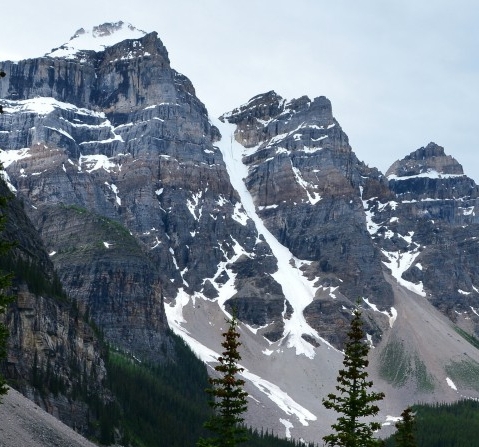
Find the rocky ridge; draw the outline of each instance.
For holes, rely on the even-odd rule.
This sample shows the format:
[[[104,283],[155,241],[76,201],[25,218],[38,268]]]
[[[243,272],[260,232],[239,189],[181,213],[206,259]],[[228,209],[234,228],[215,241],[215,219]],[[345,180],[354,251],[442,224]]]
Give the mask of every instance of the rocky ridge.
[[[477,266],[478,252],[478,224],[479,188],[472,179],[463,174],[462,166],[453,158],[445,154],[444,149],[433,142],[393,164],[386,174],[389,180],[389,187],[395,196],[393,200],[387,201],[375,198],[364,201],[365,209],[370,223],[368,227],[373,239],[380,247],[395,277],[417,293],[427,298],[453,321],[474,334],[479,331],[477,310],[479,303],[478,287],[479,277]]]

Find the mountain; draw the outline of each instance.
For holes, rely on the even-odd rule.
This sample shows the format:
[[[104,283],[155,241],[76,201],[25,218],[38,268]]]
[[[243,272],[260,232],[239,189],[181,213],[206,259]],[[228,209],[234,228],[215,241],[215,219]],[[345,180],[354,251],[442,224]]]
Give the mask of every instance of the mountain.
[[[76,32],[70,41],[39,58],[1,64],[7,76],[0,84],[0,101],[5,113],[0,116],[0,158],[6,169],[6,179],[32,223],[66,294],[77,303],[80,314],[97,326],[111,345],[144,361],[159,363],[176,358],[170,328],[182,336],[202,360],[210,364],[217,359],[226,318],[234,309],[240,321],[244,375],[251,398],[246,422],[289,436],[319,441],[336,417],[322,406],[321,399],[333,390],[342,359],[341,351],[354,305],[361,297],[368,340],[372,344],[370,373],[377,388],[387,392],[380,417],[387,425],[389,415],[397,415],[414,401],[451,401],[463,396],[478,397],[479,350],[475,336],[479,333],[478,208],[478,187],[440,146],[432,143],[395,162],[385,175],[357,158],[326,97],[286,99],[272,91],[258,95],[218,119],[211,118],[189,79],[171,68],[167,51],[156,33],[146,33],[120,21]]]

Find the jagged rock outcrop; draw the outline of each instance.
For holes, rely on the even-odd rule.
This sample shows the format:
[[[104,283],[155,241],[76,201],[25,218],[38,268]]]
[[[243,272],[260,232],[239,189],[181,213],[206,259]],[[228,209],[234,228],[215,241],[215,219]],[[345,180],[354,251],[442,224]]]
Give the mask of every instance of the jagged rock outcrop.
[[[389,180],[389,187],[403,203],[409,201],[415,204],[416,212],[428,216],[433,219],[444,220],[453,225],[460,225],[479,222],[479,218],[473,210],[479,193],[478,187],[473,180],[464,175],[462,167],[453,157],[445,155],[444,148],[430,142],[425,148],[420,148],[403,159],[395,162],[388,170],[386,174]]]
[[[387,172],[390,190],[394,193],[394,199],[387,201],[374,198],[364,202],[371,224],[369,228],[373,239],[380,245],[390,267],[397,278],[413,290],[429,299],[450,318],[469,331],[479,333],[477,310],[479,306],[479,272],[477,267],[479,244],[475,241],[479,236],[479,188],[473,180],[464,175],[462,167],[454,158],[445,154],[444,149],[433,142],[393,164]]]
[[[422,147],[400,160],[395,161],[387,171],[386,176],[408,177],[423,174],[429,173],[433,171],[443,175],[464,175],[462,167],[452,156],[445,154],[443,147],[431,142],[426,147]]]
[[[382,276],[381,258],[368,233],[361,198],[367,196],[390,197],[386,179],[375,169],[369,168],[359,161],[351,150],[347,137],[333,116],[330,100],[322,96],[311,100],[307,97],[286,101],[273,91],[253,97],[247,104],[224,115],[221,119],[236,124],[235,139],[249,149],[242,160],[250,169],[245,183],[253,197],[258,212],[268,228],[280,242],[289,248],[293,255],[309,264],[305,269],[309,277],[323,287],[317,293],[316,299],[305,311],[308,321],[328,339],[341,345],[350,316],[341,309],[346,301],[350,306],[361,295],[387,310],[392,304],[392,291]],[[344,297],[337,301],[332,289]],[[374,335],[379,336],[378,328]]]

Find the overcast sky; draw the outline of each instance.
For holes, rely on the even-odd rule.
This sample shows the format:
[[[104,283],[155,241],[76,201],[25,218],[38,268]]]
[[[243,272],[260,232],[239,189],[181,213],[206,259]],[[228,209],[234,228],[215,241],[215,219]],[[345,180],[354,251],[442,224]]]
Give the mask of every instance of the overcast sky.
[[[28,1],[24,2],[2,2],[0,60],[15,60],[42,55],[65,42],[80,28],[122,20],[148,32],[156,30],[169,52],[172,67],[190,78],[211,116],[218,116],[244,103],[257,94],[272,90],[289,100],[306,94],[311,98],[324,95],[332,101],[334,115],[348,136],[352,147],[360,160],[385,172],[394,161],[433,141],[442,146],[463,165],[465,172],[479,183],[478,105],[479,101],[479,0],[289,0],[168,0],[131,0],[67,2],[63,0]]]

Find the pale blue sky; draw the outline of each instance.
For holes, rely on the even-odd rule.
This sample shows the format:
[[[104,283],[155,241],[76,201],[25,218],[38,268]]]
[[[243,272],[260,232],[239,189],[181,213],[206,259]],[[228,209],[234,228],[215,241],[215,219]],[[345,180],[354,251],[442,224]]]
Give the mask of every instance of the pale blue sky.
[[[331,99],[335,116],[349,137],[351,146],[360,159],[384,172],[395,160],[432,141],[441,145],[462,164],[467,174],[479,182],[479,131],[477,105],[479,101],[479,2],[475,0],[444,1],[440,0],[294,0],[244,0],[237,2],[222,0],[118,0],[114,2],[86,0],[67,8],[64,1],[46,0],[42,2],[28,1],[15,10],[15,1],[2,5],[2,39],[0,49],[0,60],[39,56],[67,41],[79,27],[89,27],[108,21],[124,20],[146,31],[157,31],[169,52],[172,66],[192,80],[198,95],[214,117],[245,102],[254,95],[271,90],[289,99],[306,94],[311,97],[323,95]]]

